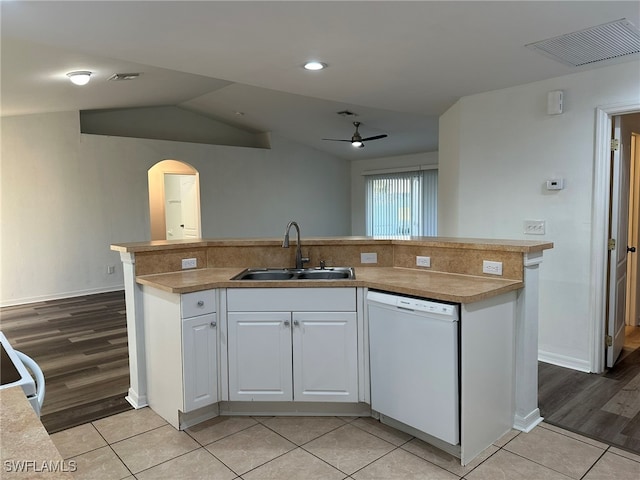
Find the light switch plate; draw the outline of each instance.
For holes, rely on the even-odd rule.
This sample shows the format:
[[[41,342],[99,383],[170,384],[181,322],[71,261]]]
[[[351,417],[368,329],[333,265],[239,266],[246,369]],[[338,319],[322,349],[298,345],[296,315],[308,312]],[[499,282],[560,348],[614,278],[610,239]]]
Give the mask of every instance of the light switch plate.
[[[533,235],[544,235],[546,231],[546,226],[544,220],[524,220],[524,234]]]

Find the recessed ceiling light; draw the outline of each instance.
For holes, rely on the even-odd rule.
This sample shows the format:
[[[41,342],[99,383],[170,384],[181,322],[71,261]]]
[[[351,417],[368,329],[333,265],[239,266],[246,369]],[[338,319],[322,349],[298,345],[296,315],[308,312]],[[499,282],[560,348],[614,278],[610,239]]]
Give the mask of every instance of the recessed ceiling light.
[[[327,67],[327,64],[325,63],[320,62],[316,61],[311,61],[304,64],[304,68],[307,70],[316,71],[321,70]]]
[[[67,73],[70,81],[76,85],[82,86],[87,84],[90,80],[92,72],[88,71],[76,71]]]

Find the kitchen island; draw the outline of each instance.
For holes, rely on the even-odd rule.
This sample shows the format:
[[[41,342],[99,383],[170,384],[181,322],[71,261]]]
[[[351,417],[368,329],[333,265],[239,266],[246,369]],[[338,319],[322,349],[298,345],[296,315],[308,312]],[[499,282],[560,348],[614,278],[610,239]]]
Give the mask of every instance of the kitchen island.
[[[365,294],[368,288],[461,304],[463,332],[461,348],[463,363],[462,377],[467,398],[462,407],[462,451],[457,452],[464,464],[479,453],[478,449],[512,426],[527,432],[541,421],[537,404],[537,274],[543,251],[552,247],[552,243],[427,237],[395,239],[377,239],[365,237],[304,238],[303,249],[311,265],[355,266],[356,278],[351,280],[255,281],[231,280],[246,267],[286,267],[294,264],[293,250],[282,248],[279,239],[223,239],[188,241],[148,242],[114,245],[113,249],[120,252],[124,262],[131,373],[131,386],[128,399],[135,408],[147,405],[148,373],[153,370],[147,363],[149,358],[161,359],[157,346],[165,338],[167,348],[171,348],[170,336],[181,336],[177,330],[160,335],[161,328],[148,317],[151,310],[158,319],[174,307],[177,325],[181,316],[187,320],[179,304],[185,296],[211,292],[217,315],[210,325],[218,325],[219,367],[222,372],[228,370],[227,317],[232,325],[232,315],[227,313],[227,292],[247,290],[282,292],[283,298],[294,298],[286,292],[298,289],[310,289],[307,297],[312,299],[317,290],[328,296],[332,289],[354,291],[354,313],[357,324],[357,340],[353,344],[358,360],[356,395],[361,408],[369,403],[367,327]],[[484,392],[492,388],[477,379],[496,370],[501,370],[499,378],[503,392],[500,411],[479,414],[478,405],[490,411],[492,400]],[[229,402],[229,386],[225,381],[228,375],[224,372],[218,381],[221,405],[232,413],[239,413],[234,402]],[[483,260],[501,263],[502,276],[483,274]],[[198,269],[181,270],[184,258],[194,259]],[[416,267],[416,256],[429,257],[430,267]],[[185,397],[180,400],[180,409],[198,399]],[[495,419],[483,425],[481,419],[494,414]],[[377,263],[360,263],[373,257]],[[203,386],[213,380],[202,377]],[[185,420],[198,421],[197,415]],[[492,343],[495,336],[495,346],[481,344]],[[174,425],[180,427],[177,416]]]

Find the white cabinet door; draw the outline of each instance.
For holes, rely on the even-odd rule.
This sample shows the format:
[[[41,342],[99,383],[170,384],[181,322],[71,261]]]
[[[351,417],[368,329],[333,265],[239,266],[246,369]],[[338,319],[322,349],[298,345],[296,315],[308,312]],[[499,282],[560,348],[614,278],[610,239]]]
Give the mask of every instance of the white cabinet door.
[[[293,312],[293,340],[294,400],[299,401],[350,402],[358,402],[357,329],[356,312]]]
[[[183,387],[184,391],[184,413],[218,402],[217,373],[217,319],[216,314],[212,313],[182,320]]]
[[[293,397],[292,393],[291,340],[291,312],[228,312],[229,395],[230,401],[291,401]]]

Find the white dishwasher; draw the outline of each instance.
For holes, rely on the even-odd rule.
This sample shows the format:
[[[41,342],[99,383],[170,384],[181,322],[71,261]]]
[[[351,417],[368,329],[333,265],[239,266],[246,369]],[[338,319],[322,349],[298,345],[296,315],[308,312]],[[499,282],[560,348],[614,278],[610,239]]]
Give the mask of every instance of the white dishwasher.
[[[459,331],[459,306],[422,299],[369,290],[367,296],[369,327],[371,385],[371,408],[379,413],[453,445],[459,444],[460,435],[459,420],[459,357],[458,353]]]

